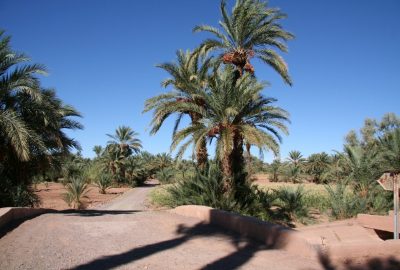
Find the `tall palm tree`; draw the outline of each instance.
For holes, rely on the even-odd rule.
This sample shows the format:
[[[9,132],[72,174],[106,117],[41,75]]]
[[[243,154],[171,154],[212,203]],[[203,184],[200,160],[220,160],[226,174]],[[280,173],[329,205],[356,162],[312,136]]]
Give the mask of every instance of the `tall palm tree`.
[[[293,35],[282,28],[279,21],[287,16],[276,8],[268,8],[267,3],[256,0],[237,0],[230,14],[226,11],[226,0],[221,0],[220,9],[222,18],[219,24],[219,28],[211,26],[205,25],[196,26],[192,31],[197,32],[204,31],[213,34],[215,38],[211,38],[204,41],[200,47],[202,51],[216,50],[222,53],[221,60],[227,64],[233,64],[241,76],[244,70],[254,74],[254,69],[250,62],[251,57],[257,57],[263,62],[270,66],[290,85],[292,84],[288,71],[287,65],[281,56],[276,52],[276,49],[283,52],[287,52],[286,41],[293,39]]]
[[[128,126],[119,126],[113,135],[109,134],[106,135],[112,139],[107,143],[113,145],[114,144],[119,145],[121,153],[127,156],[131,155],[133,153],[138,153],[142,147],[141,141],[137,138],[138,134]]]
[[[39,149],[44,150],[44,146],[40,139],[40,136],[27,125],[16,110],[17,99],[22,95],[30,98],[34,101],[40,101],[42,95],[37,75],[46,73],[46,69],[43,65],[33,64],[26,64],[30,60],[26,55],[13,51],[10,46],[10,36],[4,36],[4,31],[0,31],[0,149],[0,161],[4,159],[6,152],[11,151],[16,155],[19,160],[26,161],[31,158],[31,152],[30,145],[34,145]]]
[[[293,150],[289,152],[289,155],[287,159],[289,162],[295,166],[299,166],[301,163],[305,161],[305,158],[304,160],[303,156],[300,151],[294,150]]]
[[[310,155],[307,160],[305,166],[308,173],[313,176],[313,181],[320,184],[323,179],[324,173],[326,173],[329,168],[330,164],[330,159],[328,154],[324,152],[320,153],[318,153]]]
[[[166,153],[160,153],[162,154],[157,154],[154,160],[154,166],[159,169],[161,169],[161,170],[171,166],[173,163],[173,161],[170,155]]]
[[[81,115],[72,107],[63,103],[56,95],[54,90],[41,88],[37,75],[45,73],[45,69],[42,65],[28,64],[29,58],[23,54],[13,51],[9,45],[10,37],[4,36],[4,32],[0,30],[0,166],[4,169],[0,170],[0,176],[10,180],[8,187],[0,186],[1,198],[10,197],[12,187],[20,187],[27,188],[34,177],[45,174],[50,169],[56,169],[60,170],[62,157],[67,154],[73,149],[80,149],[79,143],[65,135],[65,129],[82,129],[82,125],[73,118]],[[5,199],[0,204],[11,204]]]
[[[249,75],[244,76],[237,80],[229,67],[215,73],[209,83],[210,91],[204,95],[207,110],[203,118],[200,122],[183,129],[176,133],[173,139],[172,150],[176,147],[184,140],[188,137],[192,137],[181,146],[178,154],[182,155],[186,148],[191,144],[197,145],[203,140],[211,141],[215,138],[217,141],[216,147],[217,153],[217,159],[222,163],[222,167],[225,177],[225,190],[227,191],[232,189],[234,183],[230,182],[233,176],[242,173],[244,164],[243,155],[243,149],[244,143],[258,147],[262,151],[272,150],[277,154],[279,150],[279,143],[281,140],[280,132],[287,133],[287,129],[284,123],[288,121],[288,113],[282,109],[271,104],[277,100],[270,98],[265,98],[260,93],[264,88],[265,85],[258,82]]]
[[[127,158],[133,153],[139,153],[142,147],[141,141],[137,138],[138,134],[128,126],[119,126],[116,130],[114,135],[108,134],[106,135],[111,138],[106,148],[107,154],[105,157],[105,161],[108,165],[113,175],[117,175],[117,172],[119,172],[119,180],[123,180],[126,178],[125,167],[125,163]]]
[[[99,145],[95,145],[93,148],[93,150],[95,153],[97,158],[99,158],[101,155],[103,151],[103,147]]]
[[[173,90],[167,93],[162,94],[146,100],[144,112],[154,110],[153,118],[151,124],[152,128],[150,133],[155,134],[159,129],[167,118],[173,114],[177,114],[173,135],[178,128],[181,120],[185,115],[189,116],[192,124],[196,124],[201,120],[205,110],[204,104],[204,93],[207,81],[209,68],[212,62],[212,58],[202,59],[198,53],[180,50],[176,52],[177,62],[173,63],[164,63],[157,66],[168,72],[171,77],[162,82],[163,87],[173,86]],[[207,162],[208,156],[205,139],[194,149],[198,165],[201,169],[205,168]]]

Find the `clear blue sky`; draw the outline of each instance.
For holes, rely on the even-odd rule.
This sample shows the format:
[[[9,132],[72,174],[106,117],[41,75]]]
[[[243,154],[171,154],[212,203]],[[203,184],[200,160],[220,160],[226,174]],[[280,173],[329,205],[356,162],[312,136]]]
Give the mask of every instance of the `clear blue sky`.
[[[28,53],[35,62],[44,63],[51,73],[42,80],[45,87],[55,87],[63,100],[77,108],[83,115],[84,130],[68,133],[82,144],[84,156],[93,157],[92,146],[105,144],[107,140],[106,133],[113,133],[118,125],[129,125],[139,133],[145,149],[153,153],[168,151],[171,140],[172,120],[167,122],[156,136],[148,136],[148,127],[151,117],[150,113],[142,115],[144,100],[162,92],[160,82],[168,76],[163,70],[155,68],[155,64],[173,60],[177,49],[195,48],[206,35],[191,33],[193,26],[201,23],[216,25],[219,19],[219,0],[179,0],[113,1],[85,0],[60,1],[46,0],[27,1],[17,0],[0,0],[0,26],[13,36],[12,43],[14,49]],[[282,56],[287,60],[294,83],[293,87],[287,87],[269,67],[255,64],[257,78],[271,82],[272,86],[264,91],[265,95],[276,97],[279,105],[291,113],[290,135],[285,137],[280,151],[284,158],[290,150],[299,150],[306,156],[314,152],[341,150],[344,136],[349,130],[361,128],[365,117],[380,118],[387,112],[400,113],[399,103],[400,97],[400,16],[400,0],[359,1],[355,0],[325,1],[304,0],[299,1],[270,0],[270,6],[279,7],[290,17],[282,22],[284,27],[296,35],[296,39],[289,43],[290,53]],[[266,162],[272,157],[266,155]]]

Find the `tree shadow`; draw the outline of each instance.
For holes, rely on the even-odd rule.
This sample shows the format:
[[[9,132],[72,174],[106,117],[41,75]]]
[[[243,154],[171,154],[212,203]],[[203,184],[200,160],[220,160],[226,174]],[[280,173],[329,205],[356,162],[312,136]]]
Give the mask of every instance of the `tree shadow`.
[[[1,238],[10,232],[17,228],[22,224],[27,221],[35,218],[44,214],[60,214],[68,216],[94,217],[98,216],[109,215],[134,214],[132,213],[143,212],[139,210],[75,210],[71,209],[58,211],[60,210],[47,209],[47,212],[37,214],[22,218],[15,219],[8,222],[4,226],[0,227],[0,238]]]
[[[397,258],[391,256],[383,258],[381,257],[372,258],[362,262],[358,261],[347,260],[341,264],[334,264],[328,254],[323,253],[319,253],[319,261],[324,270],[330,270],[386,270],[400,270],[400,260],[396,259]]]
[[[202,222],[190,227],[186,227],[182,224],[178,226],[176,233],[179,237],[172,239],[155,243],[140,247],[134,248],[126,252],[120,254],[101,257],[71,269],[79,270],[84,269],[95,269],[102,270],[109,269],[127,264],[135,261],[166,250],[174,248],[183,244],[189,240],[198,237],[207,237],[217,235],[224,237],[237,249],[230,254],[205,265],[201,269],[207,270],[216,269],[234,269],[244,264],[253,257],[255,253],[263,249],[272,248],[275,246],[272,242],[270,246],[255,242],[250,242],[249,240],[231,232],[223,231],[211,225]]]
[[[0,238],[1,238],[10,232],[17,228],[26,221],[42,215],[42,213],[38,214],[23,218],[15,219],[8,222],[4,226],[0,227]]]
[[[74,216],[91,217],[107,215],[116,215],[127,214],[131,214],[139,212],[143,212],[140,210],[89,210],[85,209],[87,210],[68,210],[58,211],[57,214],[61,214],[69,216]]]

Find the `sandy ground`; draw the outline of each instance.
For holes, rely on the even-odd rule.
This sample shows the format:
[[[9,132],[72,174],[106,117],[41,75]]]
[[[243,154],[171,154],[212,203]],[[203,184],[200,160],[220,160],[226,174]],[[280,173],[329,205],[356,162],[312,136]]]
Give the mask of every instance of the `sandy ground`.
[[[38,207],[60,210],[71,209],[63,199],[63,195],[66,191],[64,187],[61,183],[53,183],[51,182],[46,185],[42,183],[37,185],[36,188],[35,194],[37,194],[41,200],[41,205]],[[111,188],[107,190],[107,194],[99,194],[98,189],[95,185],[89,185],[89,189],[87,193],[87,198],[84,198],[83,201],[86,208],[91,208],[96,207],[105,203],[121,195],[125,192],[132,189],[130,188]]]
[[[211,226],[202,224],[196,219],[180,216],[165,212],[95,211],[58,214],[46,214],[25,222],[11,232],[0,239],[0,269],[161,269],[268,269],[299,269],[321,269],[318,263],[278,250],[267,250],[257,243],[252,243]]]
[[[47,214],[26,221],[12,229],[0,239],[0,269],[147,269],[267,269],[303,269],[321,269],[318,262],[296,256],[280,250],[267,250],[263,245],[249,241],[215,227],[201,223],[196,219],[177,215],[164,211],[146,211],[146,197],[151,188],[143,187],[132,190],[102,206],[92,210]]]
[[[7,228],[0,231],[0,269],[153,269],[157,270],[180,269],[299,269],[350,269],[354,270],[369,269],[400,269],[400,263],[386,260],[382,263],[349,267],[334,268],[328,259],[321,261],[308,259],[280,250],[270,250],[262,244],[245,239],[219,228],[201,223],[198,219],[181,216],[165,211],[147,211],[146,197],[153,186],[132,189],[119,197],[89,210],[60,212],[41,215],[41,216],[12,224]]]

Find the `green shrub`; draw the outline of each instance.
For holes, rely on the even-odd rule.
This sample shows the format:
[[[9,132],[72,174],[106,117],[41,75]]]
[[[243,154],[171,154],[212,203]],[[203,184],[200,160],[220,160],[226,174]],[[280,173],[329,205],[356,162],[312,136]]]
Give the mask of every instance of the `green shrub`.
[[[13,183],[5,174],[2,174],[2,169],[0,163],[0,207],[34,207],[40,205],[40,199],[28,185],[22,183],[18,184]]]
[[[334,219],[344,219],[352,217],[366,210],[366,200],[359,197],[348,191],[348,187],[346,181],[342,181],[337,183],[336,187],[329,186],[331,185],[326,185],[326,189],[328,193],[330,214]]]
[[[104,194],[106,194],[106,190],[112,186],[112,179],[111,175],[107,174],[103,174],[96,178],[95,183],[99,189],[99,193]]]
[[[174,180],[175,176],[175,173],[173,168],[161,168],[156,174],[156,179],[160,181],[160,182],[164,184],[169,183],[170,183]]]
[[[87,197],[85,194],[88,192],[88,187],[86,182],[84,178],[80,177],[74,177],[70,179],[70,181],[66,186],[67,191],[64,195],[64,200],[67,202],[68,206],[71,206],[76,209],[80,209],[83,208],[83,204],[81,200]]]
[[[303,186],[299,186],[295,189],[285,187],[275,190],[275,196],[277,201],[277,205],[281,208],[279,210],[281,215],[287,222],[298,221],[305,223],[310,217],[309,212],[309,208],[306,202],[306,193]]]
[[[307,192],[304,197],[303,199],[305,204],[308,208],[313,208],[318,209],[319,212],[325,212],[330,206],[328,195],[324,193],[323,194],[315,192],[314,193],[310,192]]]

